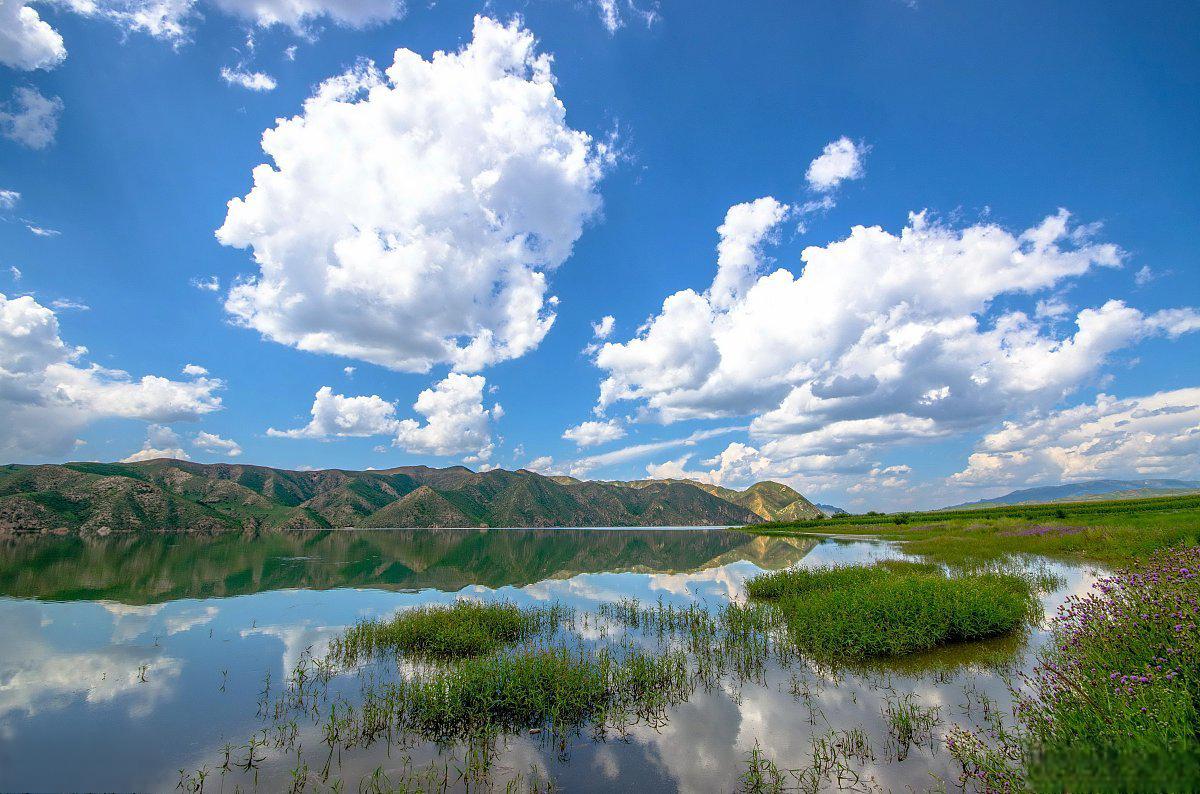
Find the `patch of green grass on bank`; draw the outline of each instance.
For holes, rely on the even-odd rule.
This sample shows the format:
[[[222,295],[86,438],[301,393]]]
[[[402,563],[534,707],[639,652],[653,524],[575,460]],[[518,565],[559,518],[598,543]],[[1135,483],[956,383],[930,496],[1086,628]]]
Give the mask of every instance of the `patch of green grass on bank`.
[[[390,620],[362,622],[350,628],[334,642],[330,653],[341,663],[351,665],[375,653],[389,651],[424,659],[445,660],[484,655],[542,633],[555,630],[566,610],[561,606],[523,609],[507,602],[489,603],[461,600],[451,605],[424,606],[405,611]]]
[[[746,582],[749,597],[774,604],[782,613],[792,638],[801,649],[824,658],[868,658],[906,655],[958,642],[982,639],[1009,633],[1024,624],[1034,605],[1032,582],[1021,576],[994,572],[948,577],[936,566],[917,563],[892,562],[885,565],[792,569],[762,575]]]
[[[1160,550],[1184,544],[1200,544],[1200,495],[1146,499],[1019,506],[973,510],[940,511],[837,517],[825,520],[751,526],[746,531],[775,535],[790,535],[811,532],[863,535],[904,542],[904,551],[955,566],[1024,552],[1064,559],[1085,559],[1103,563],[1122,564],[1147,557]]]
[[[947,739],[947,748],[962,767],[962,783],[986,791],[1050,791],[1147,792],[1200,790],[1200,603],[1200,547],[1183,547],[1156,554],[1142,563],[1103,579],[1086,596],[1070,598],[1060,609],[1051,636],[1016,699],[1016,731],[956,728]]]

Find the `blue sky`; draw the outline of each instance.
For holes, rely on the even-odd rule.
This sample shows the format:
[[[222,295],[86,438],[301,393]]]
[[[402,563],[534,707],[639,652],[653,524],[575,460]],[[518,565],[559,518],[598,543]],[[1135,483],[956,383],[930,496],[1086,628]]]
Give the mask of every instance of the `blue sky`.
[[[1200,228],[1200,50],[1193,35],[1200,12],[1187,5],[875,2],[752,3],[444,2],[401,9],[389,0],[109,0],[27,4],[1,0],[0,14],[0,290],[0,448],[6,461],[116,460],[159,453],[287,467],[379,468],[410,463],[533,468],[599,479],[689,475],[738,487],[766,477],[789,482],[816,500],[858,508],[941,505],[1030,485],[1099,477],[1200,477],[1200,314],[1194,241]],[[311,99],[326,80],[350,73],[339,96]],[[261,138],[284,122],[272,159]],[[266,162],[278,169],[256,183],[251,171]],[[614,319],[603,340],[592,329],[607,315]],[[403,73],[385,73],[402,47]]]

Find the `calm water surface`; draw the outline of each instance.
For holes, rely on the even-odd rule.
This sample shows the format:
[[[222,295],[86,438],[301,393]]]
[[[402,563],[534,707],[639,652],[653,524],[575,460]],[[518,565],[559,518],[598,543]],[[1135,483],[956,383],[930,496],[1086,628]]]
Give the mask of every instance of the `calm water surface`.
[[[265,677],[282,681],[306,652],[319,655],[332,637],[361,618],[386,616],[417,604],[450,602],[461,595],[535,605],[557,600],[584,611],[624,598],[684,604],[742,599],[744,580],[764,570],[903,557],[892,544],[815,538],[757,538],[726,530],[561,530],[396,530],[276,533],[267,535],[147,536],[94,539],[31,537],[0,541],[0,790],[176,790],[181,770],[210,769],[205,791],[254,790],[253,775],[220,772],[224,744],[241,745],[267,724],[256,713]],[[1036,629],[1027,636],[977,644],[847,674],[834,686],[801,665],[770,667],[765,681],[698,691],[686,702],[669,710],[664,726],[633,726],[627,738],[596,742],[583,735],[560,747],[533,735],[510,736],[499,749],[497,780],[535,770],[564,790],[733,791],[755,741],[782,769],[808,766],[813,737],[860,727],[870,736],[873,757],[856,768],[858,790],[925,791],[943,777],[952,791],[958,772],[937,739],[902,753],[889,745],[882,698],[913,692],[924,706],[940,706],[940,734],[951,724],[977,721],[980,692],[1007,706],[1007,690],[994,663],[999,658],[1026,670],[1045,632]],[[379,766],[387,772],[438,758],[437,747],[417,746],[401,754],[378,745],[343,755],[332,769],[351,792]],[[1069,594],[1085,592],[1096,576],[1084,567],[1041,562],[1065,584],[1043,598],[1048,614]],[[257,789],[287,790],[294,759],[272,758],[258,772]],[[320,756],[320,732],[312,724],[300,726],[302,744]],[[353,698],[354,675],[333,684]]]

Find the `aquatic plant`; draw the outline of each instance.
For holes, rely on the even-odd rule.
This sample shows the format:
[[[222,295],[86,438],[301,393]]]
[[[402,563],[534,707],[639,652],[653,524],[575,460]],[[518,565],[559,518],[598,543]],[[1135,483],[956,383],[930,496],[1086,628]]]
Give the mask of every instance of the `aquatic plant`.
[[[821,658],[861,658],[904,655],[951,643],[997,636],[1018,628],[1031,615],[1034,604],[1032,585],[1027,578],[1011,574],[989,573],[948,576],[938,567],[918,563],[893,562],[886,565],[791,569],[762,575],[747,582],[748,595],[776,606],[787,624],[791,636],[799,648]]]
[[[360,622],[337,638],[331,647],[331,657],[348,667],[375,653],[389,651],[427,659],[449,659],[483,655],[541,633],[553,632],[569,613],[568,609],[560,605],[538,608],[522,608],[507,602],[482,602],[462,599],[451,605],[432,605],[409,609],[388,620],[371,620]]]
[[[552,736],[574,733],[589,725],[598,729],[611,722],[622,726],[630,721],[659,719],[667,706],[680,701],[690,693],[686,660],[681,652],[650,654],[630,646],[613,650],[606,647],[594,652],[557,645],[473,659],[434,674],[388,684],[379,695],[390,707],[391,717],[398,729],[440,742],[506,733],[548,730]]]

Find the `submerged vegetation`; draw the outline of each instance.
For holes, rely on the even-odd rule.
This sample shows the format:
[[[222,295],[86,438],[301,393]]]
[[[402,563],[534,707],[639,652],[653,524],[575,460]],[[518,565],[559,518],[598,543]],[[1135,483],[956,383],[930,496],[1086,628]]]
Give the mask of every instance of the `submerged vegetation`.
[[[948,576],[937,566],[914,563],[891,563],[872,566],[790,569],[757,577],[746,583],[750,597],[767,601],[781,610],[791,637],[800,648],[823,658],[896,656],[927,650],[946,644],[986,638],[1010,632],[1022,625],[1036,605],[1028,578],[1011,574],[991,573]]]

